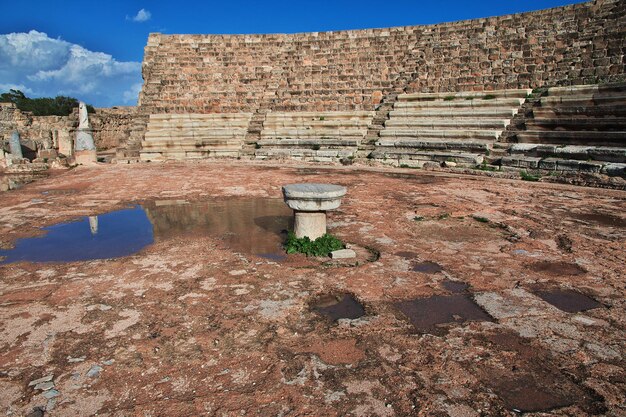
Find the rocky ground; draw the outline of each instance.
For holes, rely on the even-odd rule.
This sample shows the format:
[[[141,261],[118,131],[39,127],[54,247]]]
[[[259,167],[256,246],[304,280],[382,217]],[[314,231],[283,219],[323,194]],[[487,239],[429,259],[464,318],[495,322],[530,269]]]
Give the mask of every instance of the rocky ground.
[[[123,258],[64,263],[13,263],[0,266],[0,410],[7,416],[41,415],[178,416],[204,415],[509,416],[521,414],[532,416],[626,415],[626,333],[626,192],[412,170],[367,170],[355,167],[327,168],[255,165],[230,163],[109,165],[73,169],[0,194],[0,247],[9,248],[20,238],[37,235],[40,227],[126,207],[130,204],[169,200],[199,201],[232,198],[281,198],[281,185],[296,182],[332,182],[349,187],[341,208],[329,214],[329,231],[373,256],[353,264],[333,264],[295,254],[280,262],[234,250],[215,236],[199,233],[161,238],[137,253]],[[320,314],[315,302],[349,294],[365,308],[362,318],[333,321]],[[599,301],[595,308],[580,312],[560,310],[545,300],[545,292],[570,289]]]

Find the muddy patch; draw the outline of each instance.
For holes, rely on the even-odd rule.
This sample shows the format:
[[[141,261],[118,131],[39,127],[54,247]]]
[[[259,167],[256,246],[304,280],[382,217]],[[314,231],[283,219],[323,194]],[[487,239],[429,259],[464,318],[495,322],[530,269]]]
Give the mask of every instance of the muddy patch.
[[[411,269],[414,272],[418,272],[428,274],[433,274],[441,272],[444,269],[440,265],[434,262],[425,261],[421,262],[412,264]]]
[[[539,261],[526,266],[527,268],[535,272],[555,276],[576,276],[585,274],[587,271],[579,265],[574,263],[570,263],[562,261]]]
[[[567,312],[574,313],[602,307],[602,304],[584,294],[572,290],[556,289],[551,290],[538,290],[534,292],[537,296],[561,310]]]
[[[490,352],[480,366],[473,365],[478,378],[501,398],[506,408],[516,412],[544,412],[573,405],[577,403],[586,410],[590,412],[597,408],[598,404],[594,404],[595,400],[582,390],[571,380],[560,372],[558,368],[551,364],[552,358],[548,352],[513,333],[507,332],[500,332],[486,335],[487,348]]]
[[[465,292],[468,290],[469,286],[468,284],[458,281],[446,280],[442,282],[442,284],[443,288],[452,293],[456,294],[460,294]]]
[[[617,228],[626,228],[626,218],[622,218],[611,214],[596,212],[588,212],[584,213],[569,213],[569,217],[578,220],[589,223],[605,226]]]
[[[335,294],[325,295],[317,299],[311,306],[312,310],[323,316],[324,316],[333,321],[336,321],[342,319],[356,319],[365,315],[365,308],[350,294],[345,293],[343,294]]]
[[[493,321],[491,317],[480,308],[472,299],[469,295],[459,294],[451,295],[439,295],[394,303],[395,307],[408,319],[418,333],[426,333],[438,335],[444,335],[452,324],[456,324],[471,321]]]

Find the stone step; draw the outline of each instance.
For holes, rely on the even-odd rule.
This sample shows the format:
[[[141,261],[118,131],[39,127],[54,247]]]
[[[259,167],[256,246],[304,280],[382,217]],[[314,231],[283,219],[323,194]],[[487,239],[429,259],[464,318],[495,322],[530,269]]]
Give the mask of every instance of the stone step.
[[[487,141],[452,141],[430,140],[388,140],[380,139],[375,144],[377,148],[386,148],[390,147],[394,148],[413,149],[444,150],[459,150],[485,153],[491,149],[492,143]]]
[[[265,115],[267,120],[278,120],[282,119],[293,120],[305,120],[310,119],[319,121],[321,117],[323,120],[339,120],[362,119],[372,118],[376,112],[368,111],[330,111],[328,112],[269,112]]]
[[[548,118],[553,117],[563,117],[567,116],[580,117],[595,117],[599,118],[606,117],[626,117],[626,106],[604,105],[600,105],[588,106],[583,106],[562,107],[554,108],[549,107],[541,108],[536,108],[532,110],[535,117],[544,117]]]
[[[268,129],[264,129],[261,133],[261,138],[320,138],[322,139],[327,138],[329,139],[337,137],[348,138],[363,138],[367,131],[365,129],[361,130],[353,129],[318,130],[316,129],[274,129],[276,130]]]
[[[234,131],[229,129],[213,130],[199,130],[188,129],[186,130],[169,130],[147,131],[145,135],[145,140],[176,139],[185,140],[183,139],[208,138],[240,138],[245,136],[247,132],[246,130],[240,130]]]
[[[604,162],[626,163],[626,147],[621,148],[607,147],[579,146],[574,145],[562,146],[546,144],[530,144],[525,143],[521,144],[514,144],[510,146],[509,152],[513,155],[523,155],[544,158],[557,158],[577,160],[592,160]]]
[[[553,96],[547,96],[540,99],[541,104],[543,107],[552,106],[569,106],[592,105],[607,105],[622,106],[626,105],[626,93],[615,93],[613,94],[597,94],[575,95]]]
[[[142,152],[140,156],[141,161],[154,161],[177,160],[200,159],[204,159],[213,157],[218,158],[222,157],[235,158],[239,156],[239,150],[198,150],[196,151],[184,151]]]
[[[482,99],[466,100],[453,100],[447,101],[443,100],[439,101],[423,101],[401,102],[396,102],[393,109],[420,109],[425,108],[429,109],[454,108],[468,109],[479,108],[516,108],[520,106],[524,103],[525,99],[515,98],[483,100]]]
[[[587,161],[552,158],[546,158],[532,157],[521,155],[512,155],[501,159],[501,166],[512,167],[522,169],[535,169],[553,171],[600,173],[611,176],[626,177],[626,164],[622,163],[611,163],[591,160]]]
[[[408,109],[392,110],[390,113],[390,118],[401,117],[405,118],[420,117],[455,118],[480,118],[484,117],[489,118],[510,118],[514,116],[518,113],[518,108],[485,108],[477,107],[475,108],[466,108],[430,109]]]
[[[532,89],[507,89],[505,90],[481,91],[450,92],[448,93],[444,92],[436,93],[416,93],[400,94],[397,99],[400,101],[410,101],[433,100],[441,100],[452,97],[455,99],[465,99],[469,98],[480,99],[486,95],[498,98],[521,98],[525,99],[528,95],[532,93]]]
[[[433,129],[437,130],[441,129],[452,128],[458,129],[467,128],[471,129],[474,128],[482,129],[491,128],[498,128],[502,130],[511,123],[509,119],[487,118],[468,118],[451,120],[446,118],[403,117],[396,116],[392,119],[385,121],[385,128],[410,128]]]
[[[270,119],[264,121],[263,124],[264,128],[311,128],[320,129],[355,128],[367,128],[371,123],[371,119],[367,118],[367,119],[334,120],[322,120],[324,121],[314,120],[309,121],[286,119],[282,120]]]
[[[296,159],[309,158],[316,158],[321,161],[329,160],[337,160],[341,158],[347,158],[354,157],[356,149],[324,149],[316,150],[304,148],[295,148],[291,149],[259,149],[255,150],[255,157],[260,159],[281,158],[292,158]]]
[[[154,146],[149,143],[145,143],[140,153],[149,152],[163,152],[175,150],[176,151],[182,150],[189,151],[195,151],[193,150],[201,151],[224,150],[237,150],[242,148],[242,143],[231,144],[227,143],[211,144],[199,144],[175,142],[173,142],[166,144],[161,144]]]
[[[360,142],[359,140],[348,140],[326,139],[318,140],[296,139],[262,139],[257,142],[258,145],[262,147],[287,147],[291,146],[302,147],[313,147],[317,146],[322,147],[355,147],[359,146]]]
[[[523,131],[516,134],[519,143],[555,144],[574,145],[603,146],[610,146],[623,147],[626,143],[626,131]]]
[[[626,131],[626,118],[613,117],[595,118],[569,117],[546,117],[541,116],[526,121],[527,130],[546,129],[583,130],[611,130]]]
[[[626,92],[626,83],[611,83],[613,84],[595,85],[577,85],[558,87],[553,87],[548,89],[548,95],[551,96],[579,95],[580,94],[592,94],[614,92]]]
[[[377,160],[393,160],[398,162],[394,165],[402,165],[404,161],[438,162],[436,163],[447,162],[454,162],[460,166],[473,167],[482,163],[484,159],[484,155],[471,153],[460,152],[432,151],[421,151],[413,149],[392,149],[377,149],[371,153],[371,158]]]
[[[459,140],[470,139],[496,140],[501,135],[502,131],[494,130],[451,130],[419,129],[386,129],[380,132],[380,138],[387,138],[391,137],[398,138],[453,139]]]

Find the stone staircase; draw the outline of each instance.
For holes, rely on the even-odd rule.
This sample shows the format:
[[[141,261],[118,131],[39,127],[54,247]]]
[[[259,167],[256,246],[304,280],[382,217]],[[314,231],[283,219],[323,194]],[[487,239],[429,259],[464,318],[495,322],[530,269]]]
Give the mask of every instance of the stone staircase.
[[[330,112],[270,112],[266,114],[259,140],[256,144],[255,159],[292,159],[319,162],[337,162],[343,159],[354,159],[359,146],[366,134],[374,116],[375,112],[371,111],[334,111]]]
[[[472,167],[481,164],[512,119],[517,113],[531,91],[527,89],[511,89],[485,92],[428,93],[400,94],[386,122],[370,158],[383,163],[398,166],[421,167],[425,162],[445,163]]]
[[[171,159],[177,160],[216,157],[239,157],[252,115],[248,113],[192,114],[151,114],[149,120],[140,155],[141,161],[159,161]]]
[[[129,136],[126,142],[122,144],[116,149],[115,160],[116,163],[132,163],[140,161],[141,144],[143,140],[148,122],[149,117],[146,115],[136,115],[133,120]]]
[[[608,175],[626,177],[626,83],[601,85],[585,85],[549,88],[547,96],[541,98],[540,103],[533,109],[531,117],[526,119],[524,129],[516,133],[516,143],[510,146],[508,151],[509,155],[502,157],[501,162],[502,166],[507,168],[555,171],[603,173]]]

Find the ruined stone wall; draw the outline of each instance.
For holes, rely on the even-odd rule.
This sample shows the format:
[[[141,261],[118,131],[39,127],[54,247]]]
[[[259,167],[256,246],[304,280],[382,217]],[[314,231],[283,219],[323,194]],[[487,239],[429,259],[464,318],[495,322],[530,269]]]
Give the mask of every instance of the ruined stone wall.
[[[58,147],[58,135],[74,135],[74,131],[78,126],[78,118],[77,109],[70,116],[34,116],[28,112],[22,112],[11,103],[0,103],[0,139],[7,142],[13,130],[17,130],[20,134],[22,145],[33,152],[43,148]],[[95,113],[90,113],[89,116],[97,149],[104,150],[115,148],[121,143],[127,140],[136,111],[136,107],[116,107],[112,108],[97,108]]]
[[[144,83],[139,102],[141,113],[192,113],[247,112],[267,109],[277,111],[318,111],[373,110],[386,94],[403,91],[428,92],[537,87],[547,85],[576,84],[623,80],[625,71],[624,50],[626,46],[626,3],[622,0],[598,0],[591,2],[529,13],[425,26],[285,35],[173,35],[151,34],[146,47],[143,66]]]
[[[111,108],[97,108],[95,113],[89,114],[89,118],[93,131],[94,140],[98,150],[114,149],[123,144],[128,140],[135,115],[137,111],[137,107],[115,107]]]

